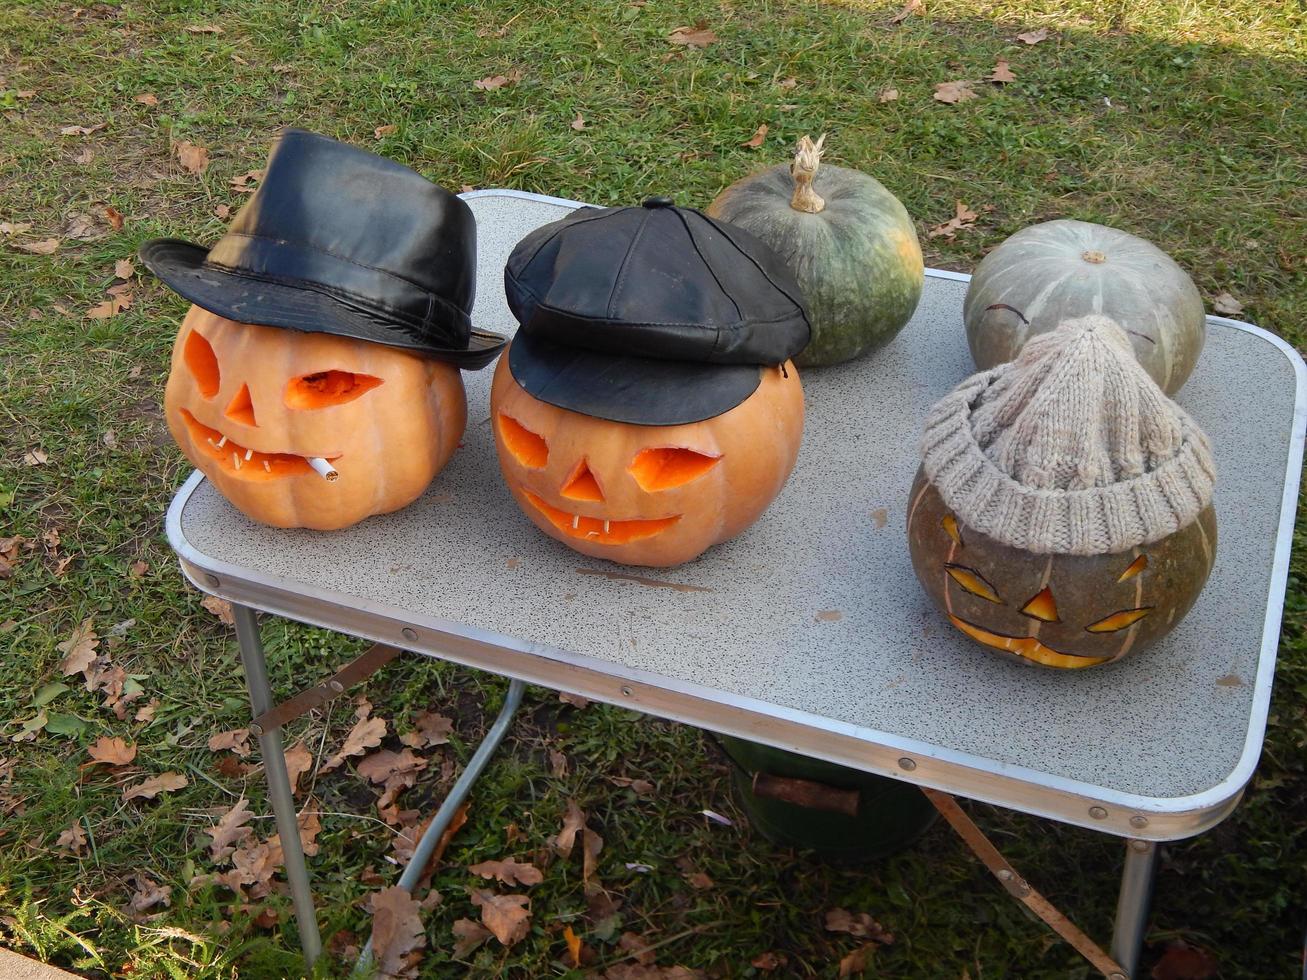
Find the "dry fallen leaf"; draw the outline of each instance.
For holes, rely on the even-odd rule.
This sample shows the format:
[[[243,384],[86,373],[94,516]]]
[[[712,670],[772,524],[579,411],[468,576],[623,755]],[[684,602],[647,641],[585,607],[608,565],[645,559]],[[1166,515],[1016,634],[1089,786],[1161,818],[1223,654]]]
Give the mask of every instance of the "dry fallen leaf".
[[[472,904],[480,907],[482,922],[503,946],[509,947],[526,937],[530,927],[530,899],[524,895],[498,895],[483,889],[473,889],[471,896]]]
[[[566,811],[564,815],[562,827],[558,835],[552,838],[550,842],[557,853],[564,858],[569,858],[573,849],[577,833],[585,826],[585,814],[573,800],[569,800]]]
[[[977,212],[970,210],[962,201],[955,201],[955,216],[947,221],[928,230],[928,238],[945,237],[951,240],[955,237],[958,231],[973,227],[978,216]]]
[[[150,702],[138,709],[134,717],[136,722],[148,723],[153,721],[155,713],[160,703],[157,699],[152,699]]]
[[[405,889],[393,886],[374,893],[371,898],[372,924],[371,934],[377,977],[413,976],[425,942],[425,931],[421,922],[419,904]]]
[[[227,600],[208,594],[201,602],[201,606],[216,617],[225,625],[234,626],[234,615],[231,603]]]
[[[104,214],[105,218],[114,230],[119,230],[123,229],[125,218],[114,206],[107,206],[104,210]]]
[[[568,692],[559,692],[558,699],[561,702],[577,708],[582,709],[586,707],[591,703],[589,699],[581,695]]]
[[[1243,312],[1243,305],[1234,297],[1228,292],[1222,292],[1213,298],[1213,309],[1218,313],[1229,316],[1234,316]]]
[[[479,923],[469,919],[457,919],[452,926],[452,930],[455,940],[452,952],[453,958],[460,961],[491,937],[492,933]]]
[[[843,957],[840,961],[838,971],[838,977],[843,978],[861,974],[865,971],[870,964],[870,956],[878,948],[875,942],[864,944]]]
[[[346,759],[363,754],[369,749],[379,745],[387,730],[387,725],[385,719],[364,717],[358,720],[346,737],[344,744],[340,750],[320,768],[323,773],[332,770],[343,764]]]
[[[586,129],[587,125],[581,113],[578,110],[575,117],[570,124],[571,128],[576,131],[582,131]]]
[[[596,832],[585,826],[582,830],[583,870],[583,886],[587,893],[599,889],[599,885],[595,874],[598,862],[598,857],[604,846],[603,838]]]
[[[184,28],[187,33],[196,34],[223,34],[223,29],[217,25],[205,24],[189,25]]]
[[[50,238],[41,241],[28,243],[18,243],[13,246],[14,248],[34,254],[47,255],[53,254],[58,248],[60,243],[58,238]]]
[[[231,179],[228,184],[232,189],[242,193],[253,193],[254,189],[250,184],[262,180],[265,171],[260,169],[248,171]]]
[[[399,128],[397,124],[386,124],[374,128],[374,137],[379,140],[388,135],[394,134]]]
[[[971,88],[972,82],[968,80],[960,80],[941,83],[936,83],[933,98],[938,101],[948,104],[954,104],[977,98],[977,94]]]
[[[888,87],[881,90],[878,95],[878,102],[885,103],[897,100],[900,94],[896,88]]]
[[[697,890],[707,890],[715,887],[715,882],[705,872],[694,872],[686,876],[686,881],[693,888]]]
[[[793,77],[788,77],[776,83],[778,88],[788,91],[796,87],[798,83],[797,78]]]
[[[764,123],[759,126],[752,136],[741,144],[743,146],[756,149],[762,147],[769,129],[768,125]]]
[[[211,839],[210,850],[211,860],[220,865],[229,860],[236,849],[235,845],[247,842],[253,835],[254,831],[248,824],[254,814],[249,810],[243,795],[233,807],[221,816],[210,834]]]
[[[998,59],[995,67],[986,81],[997,83],[1008,83],[1016,80],[1015,74],[1011,71],[1008,61],[1002,58]]]
[[[520,81],[524,77],[521,70],[515,69],[505,74],[499,74],[483,78],[473,82],[473,87],[483,91],[495,90]]]
[[[140,913],[160,903],[167,907],[171,905],[171,886],[161,885],[141,874],[127,875],[126,881],[132,885],[133,893],[129,902],[129,910],[134,913]]]
[[[1045,28],[1040,28],[1033,31],[1023,33],[1016,36],[1016,40],[1020,41],[1029,46],[1033,46],[1047,39],[1050,35],[1049,29]]]
[[[581,965],[581,957],[583,945],[581,939],[573,930],[569,924],[564,930],[564,939],[567,947],[571,965],[575,969],[579,969]]]
[[[915,13],[920,13],[923,8],[922,0],[909,0],[892,19],[891,17],[890,24],[899,24]]]
[[[133,298],[129,292],[124,294],[111,296],[106,300],[89,309],[83,316],[86,319],[106,319],[114,316],[130,308],[133,303]]]
[[[788,958],[783,954],[772,951],[768,951],[757,955],[750,961],[750,965],[761,971],[766,972],[779,968],[788,964]]]
[[[128,744],[120,737],[101,736],[95,743],[88,747],[88,753],[93,761],[112,766],[123,766],[129,764],[135,759],[137,752],[137,746]]]
[[[135,269],[131,259],[120,259],[115,262],[114,271],[114,276],[119,279],[130,280],[135,274]]]
[[[450,718],[429,710],[423,710],[414,719],[415,730],[400,736],[400,742],[414,748],[430,747],[447,743],[454,724]]]
[[[152,93],[147,92],[136,95],[134,102],[148,106],[155,106],[159,104],[158,98]]]
[[[89,135],[107,127],[107,121],[88,126],[72,125],[61,128],[60,134],[64,136],[72,136]]]
[[[231,751],[241,758],[250,756],[251,750],[248,740],[250,733],[249,728],[240,728],[235,730],[216,733],[208,738],[207,747],[212,752]]]
[[[858,938],[866,938],[883,945],[891,945],[894,941],[894,936],[866,912],[853,913],[843,908],[835,908],[825,912],[825,930],[832,932],[844,932]]]
[[[543,882],[543,873],[531,863],[519,863],[511,857],[502,861],[492,860],[469,866],[468,871],[487,879],[494,878],[507,885],[516,885],[531,886]]]
[[[61,832],[56,842],[57,847],[65,848],[73,855],[80,855],[87,842],[87,836],[80,821],[74,821],[69,827]]]
[[[124,788],[123,797],[124,802],[139,798],[153,799],[163,792],[170,792],[183,788],[188,785],[188,779],[180,773],[169,771],[130,787]]]
[[[382,783],[399,773],[422,771],[427,765],[427,760],[417,755],[408,747],[398,752],[391,750],[382,750],[372,754],[361,760],[356,767],[358,774],[374,783]]]
[[[220,204],[215,207],[214,212],[215,216],[224,221],[228,219],[230,216],[231,211],[229,206],[225,204]]]
[[[77,627],[69,638],[57,645],[57,649],[65,655],[61,665],[62,674],[66,676],[86,671],[95,660],[95,651],[99,644],[98,636],[92,626],[92,619],[88,618]]]
[[[180,164],[187,172],[198,176],[206,170],[209,164],[209,151],[205,147],[186,141],[179,141],[175,146],[175,153]]]
[[[7,235],[14,235],[24,233],[30,230],[33,224],[29,223],[18,223],[0,222],[0,234]]]
[[[673,44],[702,49],[719,40],[716,34],[707,27],[706,21],[700,21],[692,27],[684,26],[674,28],[667,36],[668,40]]]
[[[288,777],[293,793],[298,792],[298,779],[312,767],[312,755],[302,739],[288,749],[284,752]]]

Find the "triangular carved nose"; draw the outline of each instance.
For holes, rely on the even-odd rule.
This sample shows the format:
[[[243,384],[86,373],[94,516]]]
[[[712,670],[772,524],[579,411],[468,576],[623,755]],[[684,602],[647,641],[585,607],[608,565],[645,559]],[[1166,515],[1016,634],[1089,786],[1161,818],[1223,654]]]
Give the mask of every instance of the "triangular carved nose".
[[[248,426],[257,427],[257,424],[247,383],[243,384],[239,391],[228,406],[225,413],[228,418]]]
[[[599,502],[604,501],[604,496],[598,482],[588,466],[587,460],[583,459],[578,465],[559,493],[563,496],[572,500]]]

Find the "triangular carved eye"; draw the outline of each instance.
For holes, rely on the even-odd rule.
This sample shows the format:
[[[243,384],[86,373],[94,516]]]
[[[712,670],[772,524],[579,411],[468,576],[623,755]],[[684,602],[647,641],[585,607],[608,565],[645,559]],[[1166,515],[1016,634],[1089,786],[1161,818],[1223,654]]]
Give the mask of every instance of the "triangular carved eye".
[[[605,499],[601,489],[587,462],[583,459],[560,491],[561,495],[570,499],[584,501],[601,502]]]
[[[1100,633],[1116,632],[1127,628],[1147,616],[1152,611],[1152,607],[1142,607],[1134,609],[1119,611],[1086,627],[1087,632]]]
[[[1020,613],[1045,622],[1060,622],[1054,597],[1049,587],[1045,587],[1022,607]]]
[[[703,475],[720,461],[721,456],[714,456],[683,448],[673,447],[661,447],[642,450],[635,458],[629,467],[629,471],[643,490],[650,492],[665,490],[691,482]]]
[[[323,409],[350,402],[383,383],[383,379],[368,375],[333,369],[293,378],[286,387],[285,401],[288,408],[300,410]]]
[[[1002,603],[1002,599],[988,581],[975,570],[964,566],[953,564],[945,564],[945,570],[952,579],[968,593],[994,603]]]
[[[512,417],[501,413],[496,420],[500,438],[505,448],[522,466],[532,469],[543,469],[548,463],[548,446],[544,438],[528,429]]]
[[[1141,554],[1128,566],[1118,579],[1118,582],[1123,582],[1136,576],[1143,572],[1147,568],[1148,562],[1147,555]]]

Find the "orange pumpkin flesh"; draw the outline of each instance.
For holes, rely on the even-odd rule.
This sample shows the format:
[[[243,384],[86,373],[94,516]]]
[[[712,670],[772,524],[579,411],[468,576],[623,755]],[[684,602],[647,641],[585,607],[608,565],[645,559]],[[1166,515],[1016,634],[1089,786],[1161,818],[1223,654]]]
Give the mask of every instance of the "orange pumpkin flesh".
[[[752,524],[779,493],[797,458],[803,423],[803,390],[794,367],[765,368],[758,388],[748,399],[722,415],[700,422],[670,426],[643,426],[589,417],[536,400],[516,383],[504,355],[497,367],[491,394],[491,413],[498,457],[505,482],[523,512],[543,532],[583,554],[632,565],[669,567],[692,559],[712,545],[735,536]]]
[[[178,332],[164,402],[165,417],[178,446],[231,503],[252,519],[278,527],[343,528],[372,515],[397,510],[416,499],[453,454],[466,424],[466,402],[459,369],[395,348],[339,336],[238,323],[192,305]],[[308,465],[313,456],[330,461],[339,477],[328,483]]]

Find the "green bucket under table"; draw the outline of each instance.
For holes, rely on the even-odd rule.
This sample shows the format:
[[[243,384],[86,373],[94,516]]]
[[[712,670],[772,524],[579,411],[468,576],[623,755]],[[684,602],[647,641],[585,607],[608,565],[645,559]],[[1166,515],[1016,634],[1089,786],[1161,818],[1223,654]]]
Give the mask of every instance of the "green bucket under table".
[[[932,824],[938,813],[928,799],[913,785],[733,737],[718,734],[716,739],[732,763],[732,779],[736,795],[754,827],[773,843],[814,851],[819,857],[836,862],[860,862],[881,858],[906,848]]]

